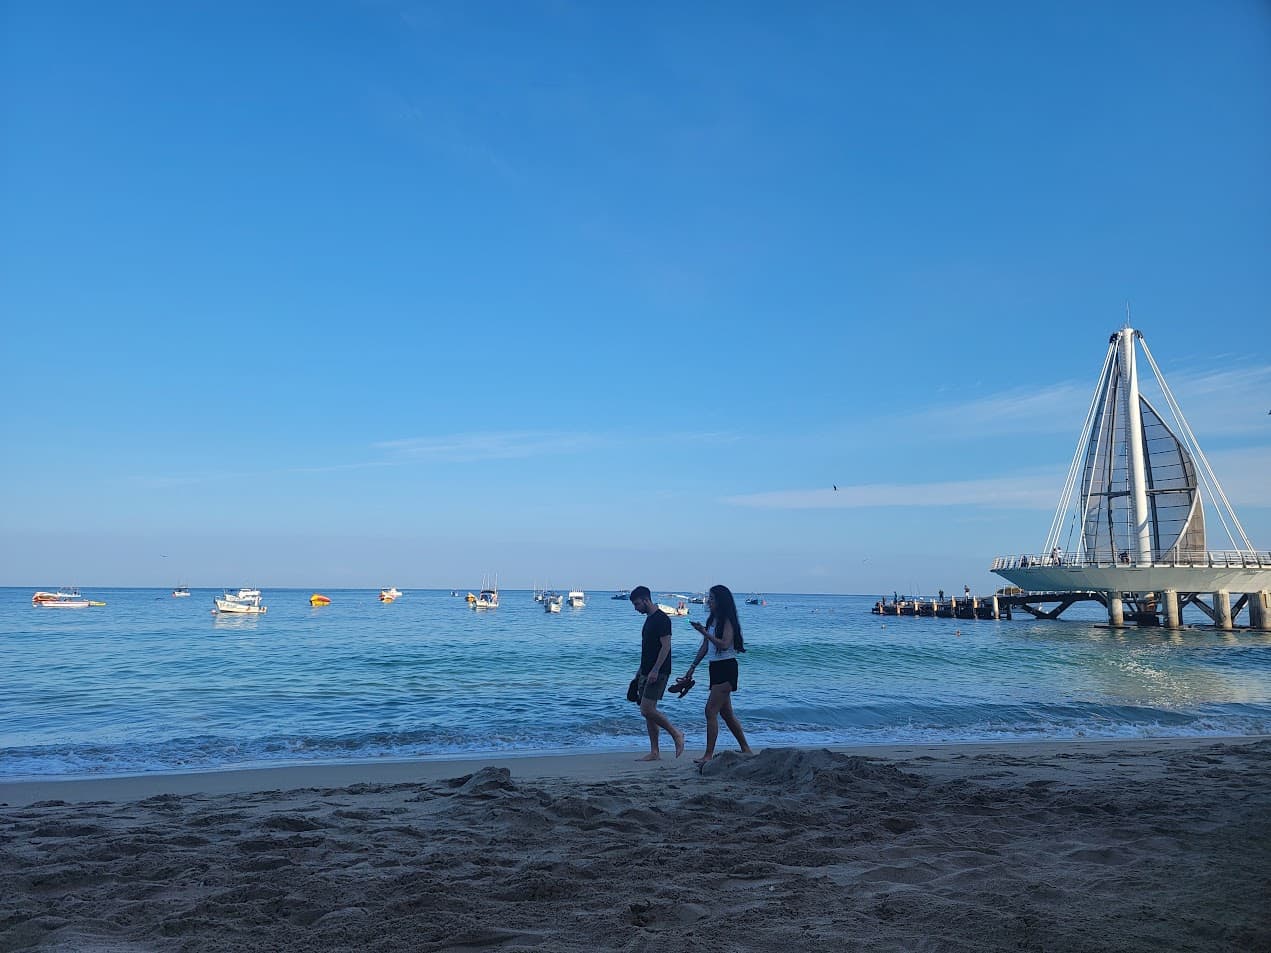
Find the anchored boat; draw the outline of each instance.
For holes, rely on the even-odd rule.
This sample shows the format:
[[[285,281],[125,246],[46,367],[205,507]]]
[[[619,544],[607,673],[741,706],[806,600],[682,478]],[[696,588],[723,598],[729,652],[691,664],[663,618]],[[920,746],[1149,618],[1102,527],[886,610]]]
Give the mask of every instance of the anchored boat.
[[[85,608],[93,606],[105,606],[104,602],[88,600],[80,595],[78,589],[70,588],[52,592],[38,591],[32,595],[32,606],[44,608]]]
[[[222,596],[214,598],[214,612],[222,614],[263,614],[267,612],[267,607],[261,604],[261,590],[249,588],[240,588],[236,593],[226,590]]]
[[[499,602],[499,592],[497,586],[497,576],[491,581],[483,580],[483,585],[478,594],[473,598],[470,593],[469,604],[474,609],[491,609],[498,608]]]

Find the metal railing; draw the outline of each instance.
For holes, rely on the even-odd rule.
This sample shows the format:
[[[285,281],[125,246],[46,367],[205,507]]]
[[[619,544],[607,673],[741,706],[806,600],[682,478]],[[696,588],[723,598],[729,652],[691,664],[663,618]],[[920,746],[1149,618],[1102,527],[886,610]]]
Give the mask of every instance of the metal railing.
[[[1026,554],[995,557],[990,571],[1051,567],[1127,567],[1236,568],[1271,569],[1271,551],[1181,551],[1171,550],[1166,552],[1153,554],[1151,561],[1145,562],[1139,560],[1136,553],[1068,554]]]

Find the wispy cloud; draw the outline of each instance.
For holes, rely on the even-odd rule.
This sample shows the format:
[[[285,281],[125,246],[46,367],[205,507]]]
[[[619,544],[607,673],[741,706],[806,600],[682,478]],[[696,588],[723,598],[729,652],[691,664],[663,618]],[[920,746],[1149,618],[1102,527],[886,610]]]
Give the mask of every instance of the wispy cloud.
[[[1271,446],[1263,446],[1229,450],[1206,454],[1227,496],[1240,516],[1241,508],[1271,508]]]
[[[145,487],[161,489],[235,480],[255,479],[290,474],[319,474],[435,463],[452,464],[566,455],[624,447],[644,436],[616,432],[602,433],[552,431],[494,431],[412,437],[375,442],[368,448],[377,454],[376,458],[335,464],[316,464],[284,466],[251,471],[211,471],[199,473],[135,475],[131,480]],[[734,442],[740,438],[734,433],[725,431],[668,433],[661,436],[668,441],[693,444]]]
[[[451,102],[435,99],[422,105],[394,89],[380,89],[373,92],[371,108],[380,120],[433,153],[447,157],[454,162],[489,172],[508,180],[519,180],[522,176],[517,166],[502,152],[490,145],[470,130],[470,126],[460,119]]]
[[[885,422],[888,435],[901,439],[909,432],[925,440],[983,438],[1017,435],[1071,434],[1075,439],[1093,397],[1096,382],[1092,374],[1090,381],[1067,381],[1013,389],[969,400],[955,401],[891,418]],[[1172,372],[1166,378],[1188,422],[1204,446],[1207,437],[1252,436],[1263,432],[1271,442],[1271,419],[1265,412],[1271,405],[1271,365],[1252,365],[1225,369]],[[1141,389],[1167,421],[1173,421],[1146,362],[1140,362]]]
[[[1061,474],[1048,472],[978,480],[935,482],[911,484],[889,483],[839,486],[837,490],[830,488],[782,490],[726,497],[721,502],[736,506],[771,509],[815,509],[970,505],[1015,509],[1051,509],[1057,504],[1062,478]]]
[[[896,433],[911,428],[926,439],[942,435],[964,439],[968,436],[995,436],[1011,433],[1048,433],[1077,432],[1093,394],[1094,383],[1085,385],[1070,381],[1024,389],[1016,389],[971,400],[944,404],[897,418],[888,432]]]
[[[1049,510],[1058,504],[1063,475],[1059,471],[1039,470],[977,480],[841,485],[836,488],[790,489],[729,496],[721,500],[724,504],[742,507],[787,510],[938,506],[976,506],[988,509]],[[1271,447],[1250,447],[1211,454],[1209,458],[1231,503],[1238,508],[1271,508]],[[1205,504],[1212,509],[1214,502],[1208,499]]]
[[[431,460],[445,462],[468,462],[484,460],[514,459],[579,452],[612,442],[612,438],[583,433],[536,431],[513,431],[509,432],[483,432],[397,439],[373,444],[373,448],[416,460]]]

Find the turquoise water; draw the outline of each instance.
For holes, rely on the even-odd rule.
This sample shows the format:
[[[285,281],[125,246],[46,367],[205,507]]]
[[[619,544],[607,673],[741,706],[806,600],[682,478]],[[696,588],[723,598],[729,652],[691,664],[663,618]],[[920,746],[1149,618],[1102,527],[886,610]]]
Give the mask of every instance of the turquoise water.
[[[0,778],[201,770],[230,766],[482,754],[636,749],[646,744],[642,721],[624,693],[638,663],[641,616],[606,592],[590,592],[587,608],[547,616],[527,592],[504,591],[500,609],[478,613],[447,591],[409,591],[394,604],[380,604],[374,590],[328,590],[333,605],[311,610],[307,590],[265,590],[266,616],[227,619],[211,615],[213,590],[195,590],[190,599],[172,599],[167,590],[109,589],[83,591],[108,606],[81,610],[35,609],[28,589],[0,589]],[[767,607],[741,607],[747,646],[734,705],[757,746],[1093,737],[1271,734],[1271,638],[1265,634],[1107,629],[1089,609],[1085,620],[988,622],[876,617],[868,612],[877,596],[770,595]],[[663,708],[701,746],[704,683],[682,700],[668,697]],[[674,671],[685,669],[700,641],[685,619],[675,619]]]

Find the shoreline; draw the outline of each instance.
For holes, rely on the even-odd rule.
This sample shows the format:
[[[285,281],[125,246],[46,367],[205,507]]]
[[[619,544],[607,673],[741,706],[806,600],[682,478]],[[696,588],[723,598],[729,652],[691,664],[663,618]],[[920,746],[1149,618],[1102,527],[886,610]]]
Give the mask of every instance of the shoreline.
[[[514,753],[375,761],[328,762],[102,776],[0,780],[0,806],[21,807],[48,801],[83,802],[122,802],[163,796],[256,794],[262,792],[341,788],[362,784],[387,785],[441,781],[490,769],[507,768],[512,778],[523,780],[568,780],[586,783],[644,777],[660,771],[691,775],[697,772],[692,745],[681,759],[675,759],[668,749],[659,762],[642,763],[635,760],[648,751],[640,747],[600,753]],[[940,761],[1006,754],[1027,758],[1048,758],[1060,754],[1107,753],[1110,749],[1123,748],[1138,752],[1187,750],[1215,745],[1243,745],[1271,739],[1271,735],[1207,735],[1151,738],[1034,739],[908,744],[852,744],[755,749],[773,751],[813,752],[827,750],[841,755],[904,764],[919,760]],[[719,756],[732,749],[720,748]]]

